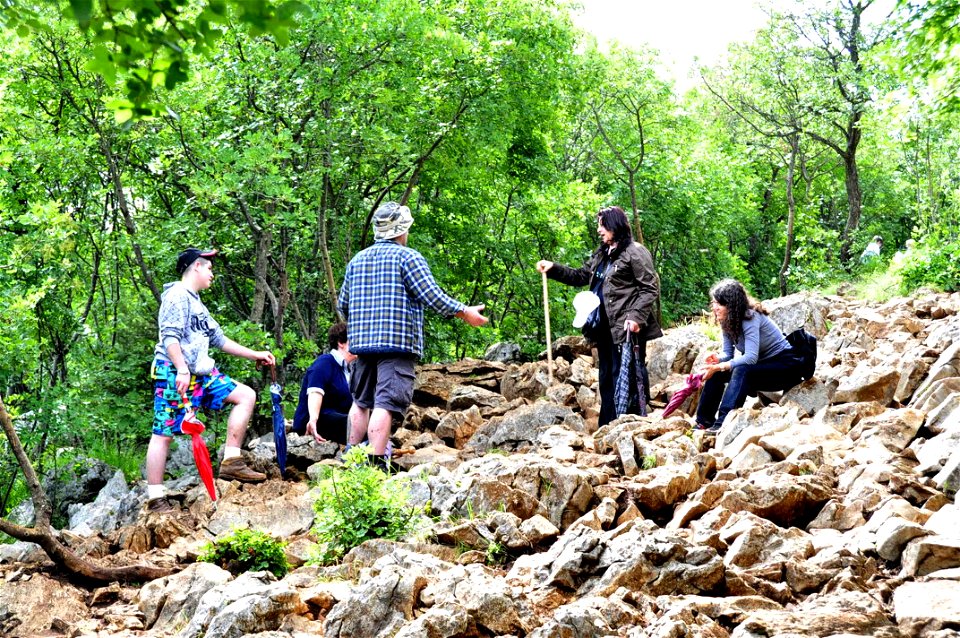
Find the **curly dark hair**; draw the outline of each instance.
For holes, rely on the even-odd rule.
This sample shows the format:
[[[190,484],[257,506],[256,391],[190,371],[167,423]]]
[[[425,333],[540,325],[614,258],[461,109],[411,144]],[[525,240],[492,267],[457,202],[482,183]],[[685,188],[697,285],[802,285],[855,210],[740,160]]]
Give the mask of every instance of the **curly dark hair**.
[[[600,210],[598,214],[598,220],[601,225],[613,234],[614,241],[617,245],[617,248],[621,250],[632,242],[632,234],[629,222],[623,209],[617,206],[611,206]]]
[[[718,282],[710,289],[710,299],[727,309],[726,317],[721,323],[721,329],[735,344],[743,332],[743,321],[752,317],[754,311],[763,314],[768,314],[761,304],[749,296],[741,283],[734,279],[725,279]]]
[[[328,346],[331,351],[337,349],[340,343],[345,343],[348,341],[347,332],[347,324],[343,322],[340,322],[333,325],[328,332]]]

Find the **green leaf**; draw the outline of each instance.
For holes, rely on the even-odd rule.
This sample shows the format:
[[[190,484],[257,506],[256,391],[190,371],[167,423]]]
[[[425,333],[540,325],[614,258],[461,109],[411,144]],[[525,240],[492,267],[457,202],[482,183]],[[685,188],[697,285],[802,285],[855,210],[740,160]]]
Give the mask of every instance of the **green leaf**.
[[[75,19],[82,29],[86,29],[90,24],[93,6],[93,0],[70,0],[70,5]]]

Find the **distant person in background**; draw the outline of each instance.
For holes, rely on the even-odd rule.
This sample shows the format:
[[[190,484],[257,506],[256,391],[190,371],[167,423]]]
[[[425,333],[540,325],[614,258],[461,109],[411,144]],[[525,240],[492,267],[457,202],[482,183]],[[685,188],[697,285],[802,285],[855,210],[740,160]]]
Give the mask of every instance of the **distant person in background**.
[[[881,236],[877,235],[873,239],[865,248],[860,257],[860,262],[864,264],[874,261],[880,256],[883,245],[883,240]]]
[[[292,432],[309,436],[319,443],[329,441],[345,445],[348,441],[348,414],[353,401],[349,386],[350,373],[348,367],[357,357],[350,352],[347,336],[347,324],[340,322],[331,327],[328,332],[328,342],[329,352],[319,355],[307,370],[302,381],[297,407],[293,419]]]
[[[804,361],[792,348],[777,325],[770,319],[762,305],[748,296],[742,284],[735,279],[725,279],[714,285],[710,292],[711,308],[722,334],[722,355],[712,354],[707,357],[707,365],[699,371],[705,376],[696,414],[696,429],[718,431],[729,412],[744,405],[747,395],[754,395],[759,391],[780,391],[788,389],[801,381],[801,372]]]
[[[412,401],[415,381],[415,368],[424,348],[423,325],[425,307],[445,317],[457,317],[475,328],[486,324],[488,319],[482,315],[483,305],[468,306],[450,297],[437,284],[426,261],[419,252],[407,246],[409,230],[414,221],[409,207],[393,202],[381,204],[373,216],[375,243],[356,254],[348,264],[338,300],[340,310],[347,318],[350,349],[357,357],[350,385],[354,400],[350,413],[350,444],[356,445],[368,437],[373,450],[371,462],[385,469],[390,468],[386,453],[394,414],[403,416]]]
[[[906,259],[912,252],[916,243],[913,238],[906,240],[904,250],[898,251],[894,256],[892,262],[894,266],[898,267],[902,265]]]
[[[644,392],[649,396],[649,382],[645,371],[646,342],[663,335],[655,309],[659,298],[659,283],[649,249],[633,241],[629,223],[622,208],[614,206],[602,209],[597,216],[597,233],[601,243],[597,250],[578,269],[545,260],[537,261],[536,269],[550,278],[571,286],[588,286],[601,300],[598,310],[597,324],[591,334],[598,351],[600,403],[599,425],[603,426],[618,417],[615,401],[615,392],[621,366],[621,348],[630,347],[631,335],[636,335],[639,342],[640,373],[643,377]]]

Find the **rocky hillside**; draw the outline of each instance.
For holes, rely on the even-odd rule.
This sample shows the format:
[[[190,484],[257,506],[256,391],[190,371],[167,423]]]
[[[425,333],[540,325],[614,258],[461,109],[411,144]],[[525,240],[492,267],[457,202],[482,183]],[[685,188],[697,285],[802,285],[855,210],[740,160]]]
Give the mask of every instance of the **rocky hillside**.
[[[185,492],[185,508],[180,514],[145,517],[138,509],[144,486],[127,487],[120,473],[112,477],[93,503],[71,505],[65,540],[80,553],[115,564],[146,560],[183,570],[137,588],[116,585],[87,591],[60,578],[41,552],[22,543],[0,547],[0,632],[10,635],[236,637],[570,637],[955,636],[960,632],[960,510],[954,501],[960,474],[960,295],[932,295],[875,305],[834,297],[791,296],[766,303],[784,332],[803,326],[821,341],[816,378],[781,395],[760,396],[735,413],[715,437],[691,430],[693,397],[671,418],[627,416],[597,430],[596,367],[578,337],[555,343],[555,383],[548,386],[546,362],[511,364],[476,360],[421,367],[414,407],[394,437],[415,505],[429,509],[427,532],[407,542],[370,541],[351,552],[337,568],[299,567],[280,581],[263,571],[235,577],[213,565],[193,562],[202,543],[243,524],[289,539],[288,558],[300,566],[310,550],[312,516],[310,482],[273,479],[257,486],[219,482],[222,498],[214,505],[190,474],[170,486]],[[661,407],[715,344],[696,327],[683,327],[650,344],[648,356],[656,407]],[[311,476],[337,452],[291,435],[291,462]],[[268,437],[251,442],[250,454],[272,468],[273,444]]]

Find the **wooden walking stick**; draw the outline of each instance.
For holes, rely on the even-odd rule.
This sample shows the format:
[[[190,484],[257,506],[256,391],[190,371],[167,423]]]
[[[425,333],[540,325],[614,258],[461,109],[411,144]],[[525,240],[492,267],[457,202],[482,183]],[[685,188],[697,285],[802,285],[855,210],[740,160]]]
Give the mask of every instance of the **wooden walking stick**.
[[[547,275],[544,271],[542,274],[543,290],[543,298],[546,332],[548,371],[548,382],[552,387],[553,379],[553,369],[552,346],[549,308],[548,285]]]

